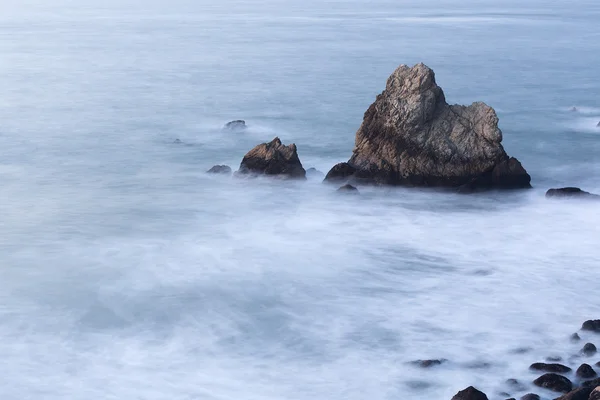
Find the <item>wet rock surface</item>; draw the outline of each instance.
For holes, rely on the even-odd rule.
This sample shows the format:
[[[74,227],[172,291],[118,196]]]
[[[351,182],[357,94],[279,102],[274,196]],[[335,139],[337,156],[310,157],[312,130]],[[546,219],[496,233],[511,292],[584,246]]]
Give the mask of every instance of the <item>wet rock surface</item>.
[[[582,388],[576,389],[556,399],[557,400],[588,400],[591,392],[593,391],[593,387],[589,387],[587,388]]]
[[[530,370],[559,373],[566,373],[572,371],[572,369],[571,368],[561,364],[555,363],[535,363],[530,366]]]
[[[566,393],[572,390],[573,386],[571,381],[567,378],[561,375],[554,373],[546,373],[532,382],[537,386],[558,392]]]
[[[520,398],[520,400],[540,400],[540,396],[536,394],[532,393],[528,393]]]
[[[340,163],[328,173],[328,178],[339,177],[349,178],[352,167],[356,170],[351,177],[375,184],[441,187],[464,187],[464,192],[490,188],[503,189],[530,188],[530,177],[517,159],[508,156],[501,145],[502,133],[498,127],[498,118],[494,110],[480,101],[467,106],[447,104],[442,89],[436,84],[434,72],[422,63],[411,67],[400,65],[388,79],[385,89],[365,113],[363,121],[356,134],[354,151],[342,175]]]
[[[581,378],[588,379],[593,378],[597,376],[597,374],[592,367],[588,364],[583,363],[576,371],[576,376],[580,377]]]

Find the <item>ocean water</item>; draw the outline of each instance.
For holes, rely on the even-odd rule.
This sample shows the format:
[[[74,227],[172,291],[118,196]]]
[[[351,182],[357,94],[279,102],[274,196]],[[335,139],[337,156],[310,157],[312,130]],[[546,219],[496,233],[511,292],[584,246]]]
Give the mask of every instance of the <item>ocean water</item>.
[[[0,398],[5,399],[144,399],[279,400],[449,399],[459,390],[473,384],[497,399],[507,377],[532,381],[527,365],[551,355],[572,356],[581,346],[567,340],[586,318],[600,318],[597,296],[600,279],[600,204],[545,200],[548,187],[572,185],[600,193],[600,79],[600,3],[595,0],[338,1],[72,0],[0,1]],[[507,152],[520,159],[532,176],[532,191],[462,196],[425,190],[361,188],[362,196],[339,196],[317,179],[299,183],[265,180],[246,181],[204,174],[214,164],[237,166],[247,150],[278,135],[285,143],[296,142],[303,165],[326,172],[334,163],[348,160],[362,115],[398,65],[421,62],[431,66],[450,103],[486,102],[497,110]],[[406,363],[425,358],[447,358],[449,363],[425,371]],[[224,122],[244,118],[249,127],[244,133],[221,132]]]

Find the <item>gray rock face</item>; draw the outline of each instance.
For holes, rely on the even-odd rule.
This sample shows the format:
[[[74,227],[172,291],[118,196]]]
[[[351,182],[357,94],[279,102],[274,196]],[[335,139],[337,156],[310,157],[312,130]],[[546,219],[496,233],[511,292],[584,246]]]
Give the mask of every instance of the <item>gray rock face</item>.
[[[347,164],[357,170],[352,178],[378,184],[458,187],[466,184],[469,189],[494,188],[530,188],[530,177],[518,161],[508,156],[501,145],[502,133],[498,126],[498,117],[492,108],[480,102],[467,106],[447,105],[442,89],[436,84],[434,72],[422,63],[411,68],[402,64],[388,79],[386,88],[365,113],[363,123],[357,132],[353,154]]]
[[[298,156],[296,145],[292,144],[287,146],[283,145],[277,136],[271,142],[258,145],[248,152],[244,157],[237,172],[238,175],[269,175],[297,179],[306,179],[306,172],[303,167]]]

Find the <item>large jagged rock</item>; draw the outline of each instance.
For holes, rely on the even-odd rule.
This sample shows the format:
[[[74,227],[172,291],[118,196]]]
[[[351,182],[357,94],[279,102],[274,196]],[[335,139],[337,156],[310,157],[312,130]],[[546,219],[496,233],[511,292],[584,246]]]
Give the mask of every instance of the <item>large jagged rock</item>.
[[[340,165],[336,166],[338,171],[330,171],[328,177],[379,184],[394,185],[462,187],[467,190],[473,190],[494,188],[505,189],[530,188],[530,177],[517,159],[508,156],[501,145],[502,133],[498,126],[498,118],[493,108],[480,102],[467,106],[447,105],[442,89],[436,84],[434,72],[422,63],[411,68],[405,65],[400,65],[388,79],[386,88],[364,114],[364,119],[356,134],[355,145],[351,158],[341,171]],[[353,168],[357,170],[350,178],[346,175]]]
[[[258,145],[248,152],[244,157],[237,172],[238,175],[268,175],[277,176],[285,178],[306,179],[306,172],[302,165],[298,156],[297,149],[295,144],[287,145],[283,145],[277,136],[271,142]]]

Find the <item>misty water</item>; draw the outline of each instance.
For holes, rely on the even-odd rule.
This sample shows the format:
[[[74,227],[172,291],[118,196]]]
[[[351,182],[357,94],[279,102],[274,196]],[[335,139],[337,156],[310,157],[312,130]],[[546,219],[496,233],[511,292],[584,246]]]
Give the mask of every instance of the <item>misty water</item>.
[[[459,390],[473,384],[495,399],[507,378],[534,379],[527,365],[553,355],[568,357],[582,347],[567,340],[585,319],[600,317],[598,298],[600,204],[590,202],[545,200],[546,188],[569,185],[600,193],[600,79],[600,4],[596,0],[460,1],[240,1],[32,0],[0,3],[0,392],[2,399],[216,399],[277,400],[449,399]],[[335,163],[349,159],[364,111],[384,88],[387,77],[399,65],[421,62],[433,68],[450,104],[484,101],[497,110],[507,152],[520,160],[532,176],[533,190],[468,196],[417,189],[361,188],[361,196],[340,196],[316,177],[304,182],[245,180],[204,174],[215,163],[238,167],[243,155],[255,145],[279,136],[284,143],[297,143],[302,164],[326,172]],[[407,364],[414,359],[447,358],[449,363],[426,371]],[[224,122],[245,118],[249,128],[244,132],[222,132]]]

